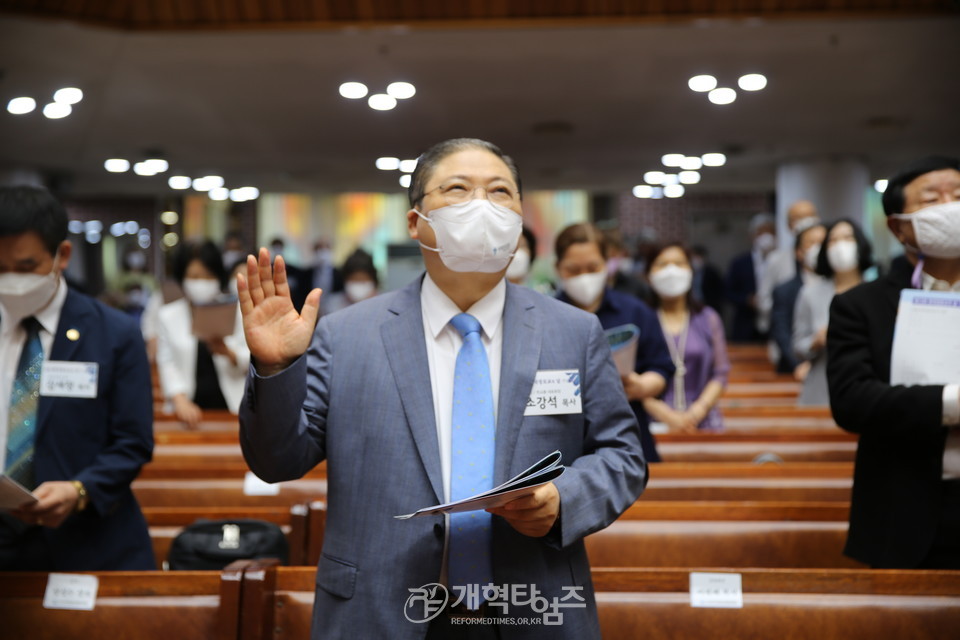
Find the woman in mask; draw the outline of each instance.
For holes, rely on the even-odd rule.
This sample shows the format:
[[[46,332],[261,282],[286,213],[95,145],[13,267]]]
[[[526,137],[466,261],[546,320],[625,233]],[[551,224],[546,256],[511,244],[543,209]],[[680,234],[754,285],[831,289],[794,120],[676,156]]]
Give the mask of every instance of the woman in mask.
[[[346,259],[340,269],[344,284],[344,291],[324,295],[321,300],[321,311],[325,314],[337,311],[351,305],[373,297],[378,294],[378,274],[371,255],[362,249],[357,249]]]
[[[799,292],[794,313],[793,336],[793,349],[799,360],[808,361],[810,365],[798,401],[799,405],[828,406],[829,400],[826,373],[826,339],[830,305],[834,296],[855,287],[863,281],[863,273],[872,266],[872,248],[861,229],[850,220],[841,219],[828,226],[826,238],[817,257],[815,273],[823,278],[814,278],[805,283]]]
[[[674,376],[668,383],[663,399],[651,398],[644,400],[644,406],[652,419],[667,426],[671,431],[694,432],[698,429],[718,431],[723,429],[723,420],[717,404],[725,389],[730,368],[722,320],[716,311],[694,299],[692,292],[693,269],[691,255],[683,245],[674,243],[655,248],[647,256],[647,276],[652,289],[653,303],[657,313],[661,329],[676,369]]]
[[[632,324],[639,328],[635,371],[621,377],[625,392],[637,417],[642,433],[642,443],[646,460],[651,463],[661,461],[649,428],[649,419],[642,405],[645,400],[659,396],[664,390],[674,373],[674,367],[654,313],[646,304],[630,295],[607,288],[607,249],[603,234],[590,223],[581,223],[566,227],[555,240],[556,267],[560,280],[560,291],[558,298],[589,312],[596,314],[602,327],[607,330]]]
[[[226,327],[222,334],[201,340],[195,335],[193,320],[195,307],[231,301],[231,297],[224,294],[227,277],[221,253],[214,242],[208,241],[182,244],[173,258],[172,275],[183,291],[184,297],[161,307],[158,314],[157,331],[158,342],[157,363],[162,391],[174,414],[191,429],[198,428],[204,409],[227,409],[236,414],[239,409],[250,359],[239,317],[231,328]]]

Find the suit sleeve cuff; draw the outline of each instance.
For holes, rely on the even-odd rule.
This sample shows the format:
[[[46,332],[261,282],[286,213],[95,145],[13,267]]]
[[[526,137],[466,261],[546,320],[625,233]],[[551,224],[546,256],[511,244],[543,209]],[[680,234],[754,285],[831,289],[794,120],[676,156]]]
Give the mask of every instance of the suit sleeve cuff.
[[[943,419],[942,424],[945,426],[956,426],[960,425],[960,384],[950,384],[944,386],[942,398],[943,408]]]

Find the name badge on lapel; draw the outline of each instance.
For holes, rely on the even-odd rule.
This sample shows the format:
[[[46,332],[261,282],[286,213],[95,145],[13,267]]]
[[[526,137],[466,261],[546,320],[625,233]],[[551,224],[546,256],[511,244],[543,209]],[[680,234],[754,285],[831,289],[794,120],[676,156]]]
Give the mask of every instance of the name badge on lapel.
[[[96,398],[98,390],[98,363],[92,362],[46,361],[42,364],[40,386],[40,395],[47,397],[91,398]]]
[[[577,414],[582,413],[580,373],[576,368],[569,370],[545,370],[537,371],[531,392],[527,401],[524,415],[544,415]]]

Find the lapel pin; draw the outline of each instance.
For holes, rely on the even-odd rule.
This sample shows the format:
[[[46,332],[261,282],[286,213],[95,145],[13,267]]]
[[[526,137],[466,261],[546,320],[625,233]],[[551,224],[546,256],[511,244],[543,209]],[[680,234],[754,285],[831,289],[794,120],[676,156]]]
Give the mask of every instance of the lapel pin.
[[[68,340],[72,341],[76,341],[80,338],[80,334],[78,330],[72,328],[66,331],[66,336]]]

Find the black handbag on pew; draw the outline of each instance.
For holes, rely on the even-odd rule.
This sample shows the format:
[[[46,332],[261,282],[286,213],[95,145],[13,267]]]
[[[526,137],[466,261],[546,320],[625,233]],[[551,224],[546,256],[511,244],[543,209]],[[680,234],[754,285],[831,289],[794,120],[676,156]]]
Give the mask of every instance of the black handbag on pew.
[[[170,570],[220,570],[237,559],[277,558],[285,565],[288,560],[288,543],[282,530],[277,524],[255,519],[218,520],[200,519],[183,529],[174,539],[169,550],[167,563]]]

